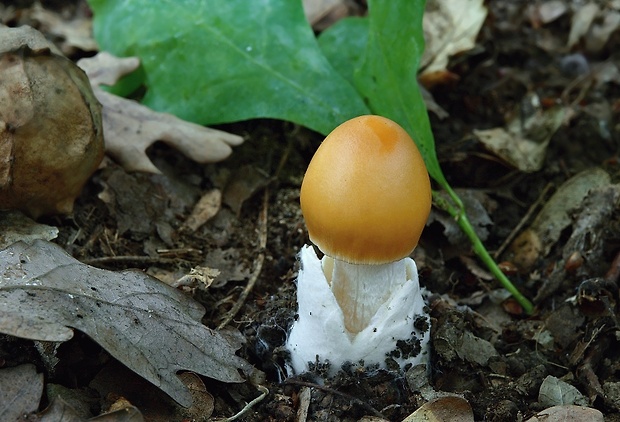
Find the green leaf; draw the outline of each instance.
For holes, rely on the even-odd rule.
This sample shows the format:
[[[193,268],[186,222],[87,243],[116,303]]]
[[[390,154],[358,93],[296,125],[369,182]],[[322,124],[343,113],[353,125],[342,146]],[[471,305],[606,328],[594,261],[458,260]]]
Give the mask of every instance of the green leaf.
[[[343,77],[353,85],[354,83],[354,72],[361,59],[366,48],[368,37],[369,28],[368,18],[357,17],[343,18],[320,34],[318,38],[319,45],[323,53],[330,63],[339,73]]]
[[[335,71],[321,52],[314,34],[305,19],[300,1],[284,0],[260,0],[249,2],[206,0],[89,0],[95,15],[95,36],[101,48],[120,56],[136,55],[142,59],[147,90],[143,103],[156,110],[170,112],[184,119],[203,124],[213,124],[257,118],[273,118],[291,121],[325,134],[347,119],[369,112],[354,88]]]
[[[425,4],[425,0],[398,0],[382,1],[370,0],[369,5],[369,32],[368,41],[362,62],[355,72],[355,84],[358,90],[364,97],[372,112],[389,118],[400,124],[414,139],[424,158],[429,173],[443,188],[450,189],[442,172],[436,155],[434,140],[424,102],[421,95],[416,76],[424,46],[422,23]]]

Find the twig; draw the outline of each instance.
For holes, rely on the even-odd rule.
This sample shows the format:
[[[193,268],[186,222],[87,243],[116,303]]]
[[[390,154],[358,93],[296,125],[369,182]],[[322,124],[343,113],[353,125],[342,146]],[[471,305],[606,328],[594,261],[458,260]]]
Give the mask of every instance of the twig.
[[[262,394],[245,405],[243,409],[236,414],[228,418],[222,419],[216,419],[217,421],[224,422],[231,422],[236,420],[242,416],[246,413],[255,405],[260,402],[269,394],[269,390],[265,387],[261,385],[256,385],[257,388]]]
[[[494,259],[498,259],[508,246],[520,232],[525,224],[530,221],[533,215],[537,210],[546,197],[548,192],[552,188],[553,184],[549,182],[545,187],[537,199],[529,208],[527,212],[505,240],[502,244],[493,255]]]
[[[249,280],[237,301],[229,311],[224,316],[221,323],[218,325],[217,330],[219,330],[226,326],[239,311],[247,299],[257,281],[262,269],[265,258],[265,251],[267,240],[267,223],[269,196],[269,189],[266,187],[263,197],[263,202],[258,221],[258,226],[259,236],[258,234],[259,252],[255,260],[254,269]]]
[[[364,408],[370,412],[375,416],[382,418],[386,417],[366,402],[348,394],[339,391],[332,388],[309,382],[289,378],[284,381],[283,384],[299,385],[299,386],[315,388],[326,392],[331,394],[338,395],[346,399],[351,401]]]

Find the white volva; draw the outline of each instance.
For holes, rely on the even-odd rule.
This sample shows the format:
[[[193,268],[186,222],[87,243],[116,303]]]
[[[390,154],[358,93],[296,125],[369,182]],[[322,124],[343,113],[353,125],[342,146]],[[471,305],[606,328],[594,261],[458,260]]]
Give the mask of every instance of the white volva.
[[[362,360],[365,366],[377,364],[382,368],[386,367],[386,358],[391,357],[403,368],[409,364],[415,365],[428,362],[429,331],[422,328],[430,324],[413,324],[423,318],[430,323],[424,308],[425,303],[421,293],[415,262],[409,257],[391,264],[376,265],[362,265],[348,264],[325,257],[319,260],[312,246],[304,246],[300,254],[301,266],[297,284],[298,319],[293,325],[287,341],[287,348],[291,354],[291,369],[295,374],[308,370],[308,362],[323,362],[330,361],[330,375],[334,375],[345,362],[356,364]],[[403,345],[412,346],[416,353],[407,353],[412,349]]]

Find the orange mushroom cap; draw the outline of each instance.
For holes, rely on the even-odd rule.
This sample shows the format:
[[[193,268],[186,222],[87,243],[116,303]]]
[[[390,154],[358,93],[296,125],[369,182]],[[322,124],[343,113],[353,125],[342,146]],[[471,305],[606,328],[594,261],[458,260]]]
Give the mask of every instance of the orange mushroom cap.
[[[333,130],[322,143],[309,164],[301,188],[301,207],[311,240],[327,255],[346,262],[358,264],[381,264],[396,261],[409,255],[417,244],[430,212],[432,198],[429,177],[422,157],[414,142],[404,129],[389,119],[372,115],[366,115],[349,120]]]

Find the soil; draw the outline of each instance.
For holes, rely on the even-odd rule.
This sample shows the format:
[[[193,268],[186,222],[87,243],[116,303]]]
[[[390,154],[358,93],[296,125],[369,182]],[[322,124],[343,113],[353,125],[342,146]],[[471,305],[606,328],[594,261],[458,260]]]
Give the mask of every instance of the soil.
[[[447,180],[465,196],[475,198],[472,219],[477,223],[487,214],[492,224],[479,223],[488,251],[506,250],[496,259],[526,297],[537,298],[535,314],[527,316],[513,299],[507,299],[443,211],[436,208],[413,256],[418,265],[422,285],[431,292],[428,299],[431,318],[432,355],[428,383],[413,371],[360,370],[344,372],[320,385],[310,376],[286,377],[284,340],[296,313],[295,284],[298,250],[309,241],[299,206],[299,188],[306,167],[323,137],[283,121],[257,120],[219,127],[246,138],[229,159],[219,164],[199,165],[161,143],[151,148],[148,153],[163,175],[129,174],[109,159],[86,186],[71,217],[52,217],[42,221],[61,229],[56,242],[80,260],[112,271],[135,267],[166,281],[178,279],[199,265],[220,270],[209,288],[188,290],[207,308],[204,324],[215,329],[224,321],[250,281],[255,283],[238,311],[225,325],[241,333],[246,342],[238,353],[256,367],[260,383],[269,393],[238,419],[245,421],[301,421],[298,410],[308,404],[307,421],[357,421],[371,417],[399,422],[440,392],[460,394],[469,402],[476,420],[499,421],[525,420],[547,407],[539,393],[544,380],[550,375],[577,387],[588,406],[601,410],[607,420],[620,420],[620,377],[617,315],[620,238],[620,214],[615,195],[602,197],[611,207],[587,231],[590,241],[567,250],[585,206],[570,210],[571,221],[547,251],[536,250],[526,266],[518,258],[522,249],[502,246],[520,224],[522,233],[561,184],[585,169],[602,168],[611,176],[611,187],[618,179],[620,86],[617,82],[598,83],[590,78],[597,63],[620,64],[617,33],[597,53],[587,52],[585,47],[564,48],[571,25],[569,13],[543,25],[532,18],[526,2],[489,1],[489,15],[473,49],[450,60],[450,77],[429,89],[437,104],[450,115],[442,119],[430,113],[438,154]],[[552,137],[541,169],[530,173],[518,171],[483,146],[473,131],[504,126],[515,110],[523,110],[534,94],[543,111],[559,104],[570,113]],[[60,346],[60,365],[45,381],[74,389],[85,389],[109,367],[111,358],[83,335]],[[261,394],[254,383],[226,384],[203,378],[204,385],[213,398],[213,418],[230,417]],[[221,190],[224,199],[216,216],[194,231],[180,229],[198,198],[213,189]],[[5,367],[29,361],[46,368],[32,342],[4,337],[0,350]],[[125,391],[120,384],[116,393],[126,397],[148,416],[158,405],[145,397],[148,390]],[[491,351],[484,362],[473,357],[483,349]],[[596,209],[601,203],[582,201]]]

